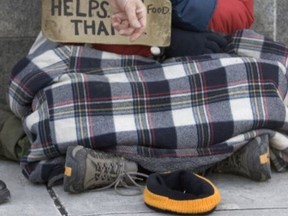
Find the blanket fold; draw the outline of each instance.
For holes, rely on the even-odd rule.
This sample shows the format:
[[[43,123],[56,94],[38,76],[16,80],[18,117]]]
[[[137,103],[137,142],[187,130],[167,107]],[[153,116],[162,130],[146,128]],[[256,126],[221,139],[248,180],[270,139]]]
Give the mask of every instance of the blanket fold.
[[[262,134],[268,134],[271,140],[270,145],[276,151],[275,161],[280,164],[279,169],[286,169],[288,162],[288,153],[287,86],[287,48],[283,45],[267,38],[251,30],[242,30],[233,35],[226,53],[189,57],[173,58],[160,63],[152,59],[135,56],[123,56],[97,50],[82,46],[67,46],[59,45],[38,55],[29,55],[17,64],[12,73],[8,93],[10,107],[15,114],[23,119],[23,126],[31,142],[30,152],[22,158],[22,165],[27,172],[30,163],[34,168],[36,162],[53,160],[64,155],[69,145],[82,145],[90,148],[110,151],[136,161],[149,170],[158,171],[185,168],[193,170],[210,165],[228,156],[254,138]]]

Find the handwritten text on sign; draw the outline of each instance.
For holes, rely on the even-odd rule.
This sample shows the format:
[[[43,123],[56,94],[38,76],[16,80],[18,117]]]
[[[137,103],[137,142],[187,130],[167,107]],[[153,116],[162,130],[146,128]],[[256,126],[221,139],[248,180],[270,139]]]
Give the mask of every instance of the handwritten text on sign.
[[[105,0],[42,0],[43,5],[42,12],[42,31],[49,39],[60,42],[89,43],[122,44],[131,44],[127,37],[121,36],[114,29],[111,25],[110,16],[110,10],[109,1]],[[147,11],[148,15],[147,20],[147,28],[144,34],[135,42],[132,44],[138,44],[158,46],[168,46],[170,41],[171,15],[171,4],[169,0],[160,0],[156,1],[152,0],[144,0],[144,3],[147,7]]]

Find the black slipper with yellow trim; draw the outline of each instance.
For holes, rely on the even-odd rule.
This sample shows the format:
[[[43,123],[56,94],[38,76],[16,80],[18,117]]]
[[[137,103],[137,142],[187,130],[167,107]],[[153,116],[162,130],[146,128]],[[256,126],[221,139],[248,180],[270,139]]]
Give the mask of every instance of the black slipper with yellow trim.
[[[157,173],[151,174],[147,180],[147,183],[144,192],[144,201],[147,206],[157,210],[172,212],[180,214],[203,214],[212,212],[221,201],[221,196],[217,188],[213,184],[212,182],[205,178],[187,171],[181,170],[174,172],[161,174]]]

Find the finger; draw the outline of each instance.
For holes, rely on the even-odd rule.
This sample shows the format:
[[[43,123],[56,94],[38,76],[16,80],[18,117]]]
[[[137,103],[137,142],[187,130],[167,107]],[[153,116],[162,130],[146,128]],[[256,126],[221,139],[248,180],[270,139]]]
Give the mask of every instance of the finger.
[[[120,25],[123,21],[123,20],[127,20],[127,16],[123,13],[118,13],[111,16],[111,23],[113,27]]]
[[[122,20],[122,21],[119,25],[120,28],[123,29],[131,27],[130,26],[128,20]]]
[[[126,13],[122,12],[118,12],[120,13],[116,13],[111,16],[112,19],[115,19],[116,18],[121,20],[126,19],[127,19],[127,17]]]
[[[128,22],[129,21],[124,21],[126,22],[123,22],[120,24],[115,25],[114,29],[119,32],[123,29],[125,30],[126,29],[130,29],[128,28],[135,29],[131,27],[130,26]]]
[[[119,30],[119,34],[125,36],[131,36],[135,30],[135,29],[130,27],[130,28],[121,29]]]
[[[142,27],[140,22],[139,21],[137,16],[136,9],[137,5],[132,5],[134,6],[126,7],[126,14],[128,19],[131,26],[135,28],[140,28]]]
[[[124,34],[128,36],[131,34],[132,34],[132,29],[134,32],[134,28],[132,28],[129,24],[127,20],[126,21],[122,21],[121,24],[116,25],[114,28],[115,29],[122,35],[124,35]],[[130,34],[128,33],[131,32]]]
[[[139,9],[136,11],[138,19],[142,27],[142,28],[146,28],[147,19],[147,15],[146,8],[147,7]]]
[[[128,26],[126,22],[125,24],[121,23],[123,24],[115,24],[113,27],[115,30],[119,32],[120,30],[129,28],[129,24]]]
[[[136,28],[129,38],[131,40],[129,41],[134,41],[140,37],[143,33],[145,29],[146,28],[138,28],[137,30]]]
[[[146,25],[146,9],[142,10],[138,10],[137,13],[138,19],[141,24],[142,27],[140,28],[136,28],[134,32],[130,37],[130,41],[134,41],[140,37],[143,33],[145,31]]]

